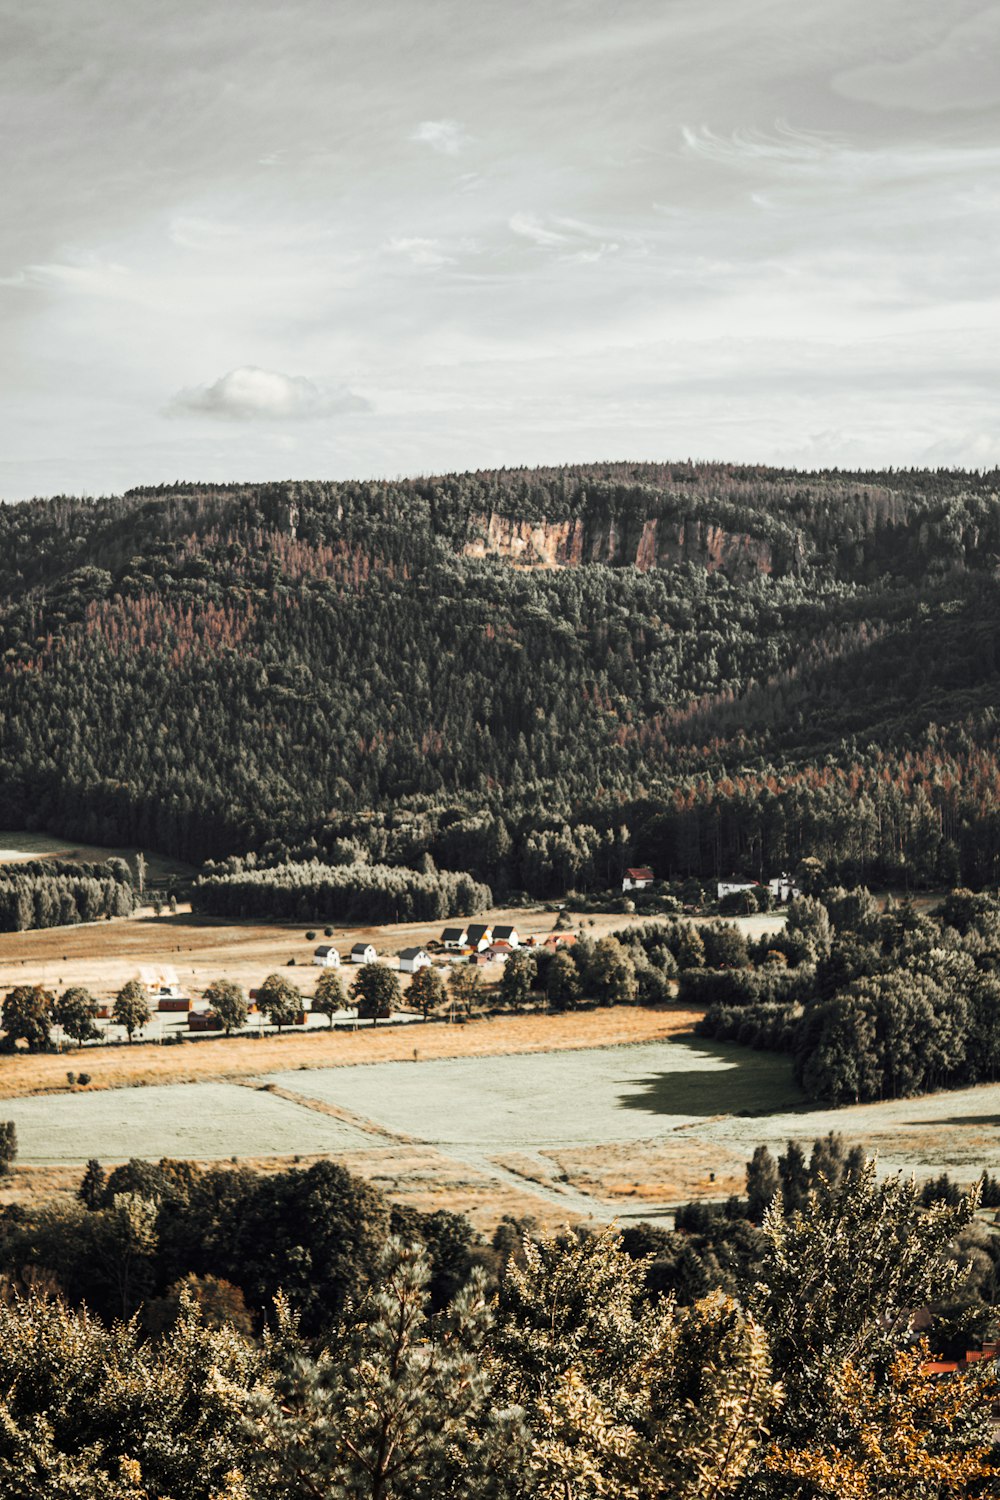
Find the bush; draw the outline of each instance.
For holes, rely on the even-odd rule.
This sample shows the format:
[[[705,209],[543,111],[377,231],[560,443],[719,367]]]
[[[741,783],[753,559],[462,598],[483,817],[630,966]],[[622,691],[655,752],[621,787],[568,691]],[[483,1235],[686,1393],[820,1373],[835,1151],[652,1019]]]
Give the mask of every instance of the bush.
[[[77,1084],[85,1087],[91,1082],[91,1074],[84,1072],[82,1072],[77,1075]]]
[[[327,937],[332,937],[334,934],[334,928],[331,926],[324,926],[324,935]]]
[[[307,931],[305,934],[305,939],[310,942],[314,941],[316,938],[316,931]]]

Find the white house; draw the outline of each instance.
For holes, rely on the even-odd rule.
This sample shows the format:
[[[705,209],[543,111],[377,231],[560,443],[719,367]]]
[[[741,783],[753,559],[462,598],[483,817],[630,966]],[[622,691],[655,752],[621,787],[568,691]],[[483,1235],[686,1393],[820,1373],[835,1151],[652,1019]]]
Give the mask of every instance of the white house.
[[[481,952],[491,945],[493,938],[492,927],[482,924],[469,924],[467,931],[467,946],[471,947],[475,952]]]
[[[448,927],[443,930],[441,941],[444,948],[451,950],[461,950],[466,946],[468,939],[466,927],[460,927]]]
[[[651,868],[647,867],[628,868],[622,882],[622,890],[643,889],[651,885],[654,880],[654,874]]]
[[[512,948],[518,948],[520,944],[520,937],[515,927],[508,925],[496,925],[492,931],[492,939],[494,944],[503,942],[508,944]]]
[[[358,942],[352,946],[350,958],[352,963],[358,965],[371,964],[377,962],[377,954],[373,945]]]
[[[719,880],[717,887],[717,898],[721,900],[725,896],[744,892],[757,888],[757,881],[741,879],[734,877],[727,880]]]
[[[140,980],[151,999],[176,999],[185,998],[180,987],[177,972],[172,966],[140,966]]]
[[[421,968],[432,966],[430,956],[422,948],[414,947],[401,950],[399,957],[399,968],[400,972],[416,973]]]
[[[325,967],[341,967],[341,956],[338,949],[330,945],[324,944],[319,946],[314,950],[313,965]]]
[[[802,892],[795,884],[791,876],[783,872],[780,876],[770,879],[768,883],[768,888],[773,899],[782,903],[786,903],[801,896]]]

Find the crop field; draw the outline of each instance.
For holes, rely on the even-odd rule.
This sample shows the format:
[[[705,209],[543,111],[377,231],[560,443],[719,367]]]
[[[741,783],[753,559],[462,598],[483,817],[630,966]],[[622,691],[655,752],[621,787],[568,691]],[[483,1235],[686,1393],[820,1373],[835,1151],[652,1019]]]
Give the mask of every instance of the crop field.
[[[41,1165],[78,1162],[93,1157],[109,1162],[133,1156],[157,1159],[163,1156],[209,1159],[300,1153],[339,1153],[370,1142],[370,1137],[349,1123],[329,1115],[302,1108],[270,1092],[222,1082],[25,1098],[4,1103],[4,1116],[17,1124],[20,1160]]]

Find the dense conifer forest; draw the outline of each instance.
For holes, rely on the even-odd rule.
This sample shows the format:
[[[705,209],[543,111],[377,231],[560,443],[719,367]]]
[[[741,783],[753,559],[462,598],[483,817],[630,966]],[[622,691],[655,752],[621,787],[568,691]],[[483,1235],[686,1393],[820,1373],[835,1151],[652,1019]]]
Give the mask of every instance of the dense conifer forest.
[[[536,895],[610,885],[629,861],[651,862],[663,877],[765,874],[810,855],[837,881],[984,884],[997,880],[1000,849],[998,750],[998,475],[957,472],[805,473],[723,466],[617,464],[576,469],[478,473],[399,482],[162,487],[94,501],[65,497],[0,507],[0,822],[103,843],[148,846],[196,862],[252,852],[272,863],[317,858],[465,871],[498,891],[525,889]]]

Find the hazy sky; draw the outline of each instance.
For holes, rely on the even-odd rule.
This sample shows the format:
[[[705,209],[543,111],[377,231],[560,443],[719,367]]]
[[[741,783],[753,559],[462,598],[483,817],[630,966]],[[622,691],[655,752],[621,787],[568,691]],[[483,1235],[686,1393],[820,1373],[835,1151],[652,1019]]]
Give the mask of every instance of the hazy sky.
[[[0,0],[0,497],[107,491],[159,480],[397,475],[508,464],[693,457],[819,465],[1000,464],[1000,7],[969,0],[248,0]]]

